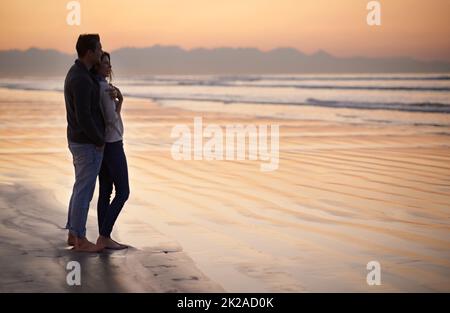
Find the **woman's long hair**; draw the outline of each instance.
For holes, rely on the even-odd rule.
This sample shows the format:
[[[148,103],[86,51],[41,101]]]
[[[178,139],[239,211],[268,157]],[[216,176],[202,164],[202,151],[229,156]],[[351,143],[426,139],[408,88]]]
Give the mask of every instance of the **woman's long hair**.
[[[91,73],[95,75],[99,75],[98,74],[99,65],[94,65],[91,69]],[[109,53],[104,51],[101,56],[100,61],[104,61],[102,60],[107,56],[110,61],[110,65],[111,63],[111,58]],[[108,78],[109,82],[113,81],[112,80],[113,74],[112,69]]]

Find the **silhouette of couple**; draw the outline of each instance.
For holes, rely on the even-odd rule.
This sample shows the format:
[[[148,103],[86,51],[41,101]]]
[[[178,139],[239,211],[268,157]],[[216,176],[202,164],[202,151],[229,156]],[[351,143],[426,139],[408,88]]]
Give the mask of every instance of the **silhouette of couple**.
[[[68,146],[73,158],[73,163],[75,171],[75,180],[69,204],[68,218],[66,227],[69,231],[67,242],[75,251],[92,252],[98,252],[104,249],[124,249],[128,246],[117,242],[111,238],[111,233],[116,220],[129,196],[129,186],[127,162],[123,147],[123,125],[121,117],[121,110],[123,98],[119,89],[111,84],[111,58],[109,53],[103,52],[99,34],[81,34],[77,40],[76,47],[78,58],[67,73],[64,86],[64,91],[67,119],[67,130]],[[95,244],[86,238],[86,225],[89,207],[95,188],[97,177],[99,177],[99,195],[97,207],[99,236]],[[115,195],[111,202],[113,187],[115,191]]]

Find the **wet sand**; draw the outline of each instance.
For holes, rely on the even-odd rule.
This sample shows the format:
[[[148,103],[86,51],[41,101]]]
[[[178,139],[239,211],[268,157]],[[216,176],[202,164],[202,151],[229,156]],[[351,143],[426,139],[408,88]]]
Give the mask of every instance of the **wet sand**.
[[[201,104],[189,111],[175,107],[158,105],[147,100],[129,99],[124,103],[125,147],[129,164],[131,195],[116,225],[113,237],[134,247],[128,251],[87,255],[73,253],[65,248],[66,231],[59,229],[64,225],[73,179],[73,169],[65,135],[66,120],[62,94],[56,92],[0,90],[0,199],[1,291],[136,291],[165,292],[188,291],[271,292],[360,291],[364,292],[403,291],[450,291],[450,119],[447,115],[302,107],[288,108],[289,114],[276,107],[266,106],[258,111],[250,106],[228,105],[228,114]],[[170,137],[172,126],[179,124],[192,126],[194,116],[202,116],[204,124],[280,124],[280,161],[278,171],[260,172],[260,161],[177,161],[172,159],[170,149],[174,139]],[[84,276],[82,287],[68,287],[65,281],[67,260],[81,260]],[[368,286],[366,264],[373,259],[381,264],[381,286]],[[91,205],[87,237],[94,240],[97,236],[94,200]]]
[[[136,231],[143,232],[149,241],[148,247],[138,248],[133,246],[126,250],[116,251],[106,251],[96,254],[73,252],[63,241],[66,233],[58,223],[64,219],[64,215],[54,196],[45,190],[14,183],[1,185],[0,196],[2,214],[1,221],[1,260],[2,268],[0,292],[187,292],[224,291],[219,285],[211,281],[196,268],[194,263],[175,242],[171,242],[156,230],[146,227]],[[81,270],[81,285],[68,285],[66,278],[73,268],[66,268],[70,260],[79,262]],[[95,233],[95,225],[91,219],[89,229]],[[130,228],[137,223],[129,222]]]

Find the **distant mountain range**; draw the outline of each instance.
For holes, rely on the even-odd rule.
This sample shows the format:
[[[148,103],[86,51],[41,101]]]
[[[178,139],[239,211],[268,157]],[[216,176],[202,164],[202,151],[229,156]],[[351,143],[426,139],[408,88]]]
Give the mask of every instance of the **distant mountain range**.
[[[122,48],[111,52],[112,64],[116,75],[128,76],[134,75],[191,74],[252,74],[329,73],[403,73],[450,72],[450,63],[441,61],[421,61],[406,57],[379,58],[357,57],[342,58],[333,56],[323,51],[308,55],[292,48],[279,48],[266,52],[253,48],[231,48],[199,49],[185,50],[176,46],[164,46],[156,45],[148,48]],[[5,77],[36,76],[64,76],[77,55],[66,54],[55,50],[46,50],[31,48],[25,51],[14,50],[0,51],[0,76]]]

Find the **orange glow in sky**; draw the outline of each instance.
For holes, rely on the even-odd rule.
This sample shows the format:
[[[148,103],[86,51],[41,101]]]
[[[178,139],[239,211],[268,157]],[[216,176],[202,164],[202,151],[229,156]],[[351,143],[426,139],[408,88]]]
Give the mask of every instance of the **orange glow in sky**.
[[[79,33],[93,32],[101,34],[103,47],[109,51],[125,46],[141,47],[155,45],[176,45],[186,49],[201,47],[209,48],[220,47],[254,47],[264,50],[280,47],[293,47],[310,54],[320,49],[337,56],[408,56],[421,59],[440,59],[450,61],[450,20],[447,15],[450,10],[450,0],[380,0],[382,11],[382,25],[369,27],[366,22],[368,0],[126,0],[79,0],[81,7],[81,26],[69,26],[66,22],[67,13],[66,0],[6,0],[0,2],[0,50],[13,49],[26,49],[30,47],[47,48],[73,53],[76,39]]]

